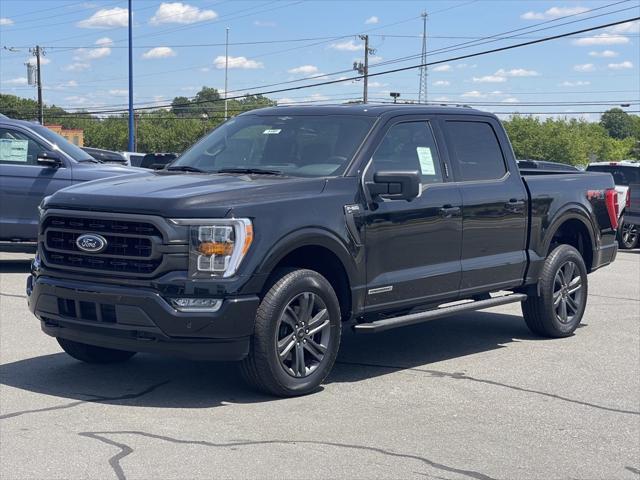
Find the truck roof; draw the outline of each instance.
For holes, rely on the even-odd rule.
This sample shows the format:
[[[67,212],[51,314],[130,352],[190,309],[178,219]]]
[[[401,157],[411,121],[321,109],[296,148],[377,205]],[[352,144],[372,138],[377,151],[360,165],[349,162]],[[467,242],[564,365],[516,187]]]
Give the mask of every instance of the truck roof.
[[[378,117],[391,112],[395,113],[418,114],[459,114],[493,116],[493,114],[474,109],[466,106],[432,105],[422,104],[357,104],[339,104],[317,105],[297,105],[268,107],[249,111],[241,115],[280,115],[284,114],[297,115],[353,115]]]

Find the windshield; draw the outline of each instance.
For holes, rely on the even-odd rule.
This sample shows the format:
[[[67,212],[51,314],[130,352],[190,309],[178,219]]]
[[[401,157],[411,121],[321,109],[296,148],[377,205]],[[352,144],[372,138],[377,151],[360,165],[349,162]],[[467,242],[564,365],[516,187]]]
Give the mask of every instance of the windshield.
[[[309,116],[304,115],[284,116],[270,116],[244,115],[228,121],[202,139],[171,164],[171,168],[188,167],[207,172],[215,172],[236,169],[267,170],[293,176],[314,177],[337,175],[343,172],[373,124],[374,118],[341,115]]]
[[[59,149],[68,155],[74,160],[79,161],[93,160],[93,158],[88,154],[75,145],[68,141],[63,137],[49,129],[40,125],[29,126],[37,133],[53,144]]]

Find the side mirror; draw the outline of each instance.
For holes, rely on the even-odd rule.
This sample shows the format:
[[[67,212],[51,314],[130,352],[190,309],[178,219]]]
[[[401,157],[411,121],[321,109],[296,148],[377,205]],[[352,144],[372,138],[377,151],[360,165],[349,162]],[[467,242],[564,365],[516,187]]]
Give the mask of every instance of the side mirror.
[[[420,192],[420,174],[416,171],[381,171],[374,174],[374,181],[367,183],[368,190],[373,198],[382,197],[394,200],[410,200],[419,196]]]
[[[63,160],[61,156],[58,152],[52,151],[45,151],[38,154],[37,163],[41,165],[46,166],[53,168],[57,168],[63,165]]]

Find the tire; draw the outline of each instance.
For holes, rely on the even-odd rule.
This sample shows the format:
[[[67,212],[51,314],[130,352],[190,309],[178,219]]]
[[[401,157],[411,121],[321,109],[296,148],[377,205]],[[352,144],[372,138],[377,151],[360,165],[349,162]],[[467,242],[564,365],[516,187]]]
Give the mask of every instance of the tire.
[[[254,334],[252,338],[249,355],[241,362],[241,371],[247,382],[255,388],[269,394],[284,397],[306,395],[316,390],[330,372],[337,356],[341,335],[341,317],[338,299],[330,283],[320,273],[305,269],[288,270],[278,272],[275,280],[263,298],[257,310]]]
[[[625,223],[622,217],[620,220],[620,226],[618,230],[618,244],[620,249],[632,249],[636,247],[639,243],[640,231],[640,226],[633,224]]]
[[[581,255],[574,247],[567,245],[559,245],[548,256],[543,266],[537,287],[538,296],[529,296],[527,300],[522,303],[522,310],[525,322],[532,332],[545,337],[558,338],[571,336],[579,324],[586,308],[588,289],[587,270]]]
[[[137,352],[126,351],[96,346],[77,342],[62,338],[57,338],[58,343],[67,354],[76,359],[87,363],[100,364],[116,363],[125,361],[134,356]]]

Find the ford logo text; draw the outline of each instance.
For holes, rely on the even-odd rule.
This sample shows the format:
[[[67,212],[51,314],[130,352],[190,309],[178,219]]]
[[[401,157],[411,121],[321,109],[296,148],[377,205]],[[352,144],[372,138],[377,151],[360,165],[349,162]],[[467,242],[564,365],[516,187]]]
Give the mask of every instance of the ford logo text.
[[[96,234],[82,234],[77,238],[76,243],[77,247],[82,251],[90,253],[99,253],[105,250],[107,246],[107,241],[103,236]]]

